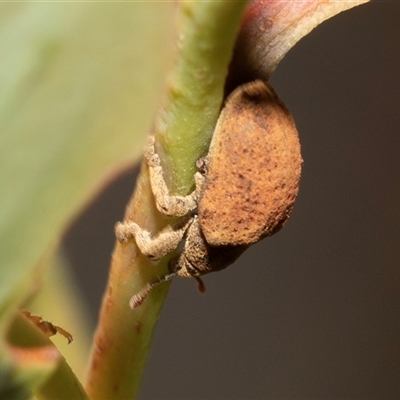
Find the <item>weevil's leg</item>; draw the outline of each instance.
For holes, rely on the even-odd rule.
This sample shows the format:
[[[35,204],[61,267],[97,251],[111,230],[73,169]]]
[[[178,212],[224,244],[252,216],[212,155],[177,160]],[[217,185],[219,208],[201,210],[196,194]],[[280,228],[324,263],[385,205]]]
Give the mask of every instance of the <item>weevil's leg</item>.
[[[196,198],[196,202],[200,198],[200,194],[205,181],[205,179],[204,175],[200,172],[196,172],[194,176],[195,184],[195,191],[194,191]]]
[[[158,260],[177,248],[182,239],[192,222],[192,216],[188,216],[172,226],[168,226],[154,236],[148,231],[142,228],[137,224],[132,222],[124,223],[118,222],[115,227],[115,233],[117,238],[120,242],[125,243],[134,238],[141,253],[153,260]]]
[[[186,196],[170,195],[169,191],[164,179],[163,171],[159,157],[155,150],[154,143],[155,142],[154,135],[151,135],[147,143],[144,155],[149,169],[150,181],[157,208],[162,213],[168,216],[177,216],[175,217],[183,216],[194,210],[197,206],[196,191],[194,191],[190,194]]]

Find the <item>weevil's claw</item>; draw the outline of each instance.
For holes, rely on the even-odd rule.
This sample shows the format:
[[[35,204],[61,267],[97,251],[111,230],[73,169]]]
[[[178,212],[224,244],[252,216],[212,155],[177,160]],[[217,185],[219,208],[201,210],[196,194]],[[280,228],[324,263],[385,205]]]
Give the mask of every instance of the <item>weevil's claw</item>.
[[[206,290],[205,284],[204,284],[203,280],[199,277],[195,277],[195,278],[197,281],[198,285],[198,289],[200,293],[204,293]]]

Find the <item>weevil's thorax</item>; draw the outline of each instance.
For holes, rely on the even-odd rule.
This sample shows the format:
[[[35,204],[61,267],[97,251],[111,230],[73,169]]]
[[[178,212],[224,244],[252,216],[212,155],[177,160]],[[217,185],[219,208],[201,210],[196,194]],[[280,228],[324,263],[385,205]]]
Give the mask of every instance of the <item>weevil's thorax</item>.
[[[212,246],[241,245],[249,245],[279,230],[289,217],[298,191],[302,160],[297,130],[289,112],[270,87],[259,80],[239,87],[229,98],[218,121],[204,168],[207,172],[199,198],[198,209],[200,225],[207,242]]]

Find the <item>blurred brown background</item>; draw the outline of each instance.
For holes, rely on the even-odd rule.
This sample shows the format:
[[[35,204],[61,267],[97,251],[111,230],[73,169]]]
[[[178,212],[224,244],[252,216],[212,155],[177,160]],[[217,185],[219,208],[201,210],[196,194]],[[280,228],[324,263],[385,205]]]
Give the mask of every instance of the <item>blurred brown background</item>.
[[[284,230],[256,245],[225,271],[205,276],[207,291],[203,296],[197,292],[195,280],[175,279],[156,331],[153,348],[140,397],[149,399],[400,399],[400,56],[400,1],[376,1],[344,13],[324,23],[299,43],[280,64],[271,82],[294,116],[300,132],[304,165],[300,194],[291,219]],[[114,242],[113,224],[122,218],[124,207],[132,191],[135,173],[130,172],[111,184],[69,231],[65,245],[95,320],[107,278],[108,263]]]

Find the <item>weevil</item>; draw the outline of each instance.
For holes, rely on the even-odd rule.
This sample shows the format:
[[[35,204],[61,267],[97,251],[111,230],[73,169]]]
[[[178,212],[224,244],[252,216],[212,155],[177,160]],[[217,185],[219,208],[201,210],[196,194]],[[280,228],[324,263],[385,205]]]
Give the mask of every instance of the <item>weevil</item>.
[[[272,88],[262,81],[257,80],[238,87],[228,98],[217,122],[207,155],[199,159],[196,164],[198,171],[195,175],[195,190],[187,196],[174,196],[169,194],[164,178],[160,159],[154,147],[154,137],[151,136],[145,151],[145,158],[148,165],[151,185],[158,210],[165,215],[183,217],[176,225],[153,235],[133,222],[120,223],[116,224],[116,237],[123,243],[134,237],[141,253],[154,260],[160,259],[178,247],[181,241],[185,238],[182,253],[170,262],[170,274],[149,284],[138,294],[132,297],[130,304],[132,308],[139,306],[154,286],[175,276],[198,278],[207,273],[223,269],[230,265],[251,245],[281,229],[290,216],[298,192],[302,161],[297,130],[291,114]]]

